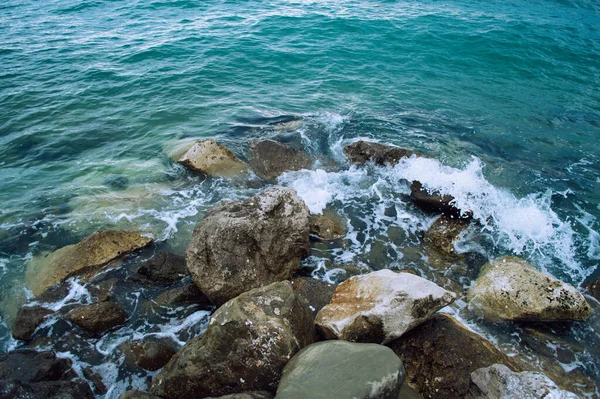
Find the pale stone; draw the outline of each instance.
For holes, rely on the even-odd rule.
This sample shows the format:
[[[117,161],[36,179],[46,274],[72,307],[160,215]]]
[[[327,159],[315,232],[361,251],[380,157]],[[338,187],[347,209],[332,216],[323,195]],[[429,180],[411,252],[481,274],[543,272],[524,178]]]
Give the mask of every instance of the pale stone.
[[[235,156],[230,150],[213,140],[208,139],[197,142],[180,158],[178,162],[191,169],[199,171],[208,175],[216,176],[229,177],[238,175],[248,170],[248,165]]]

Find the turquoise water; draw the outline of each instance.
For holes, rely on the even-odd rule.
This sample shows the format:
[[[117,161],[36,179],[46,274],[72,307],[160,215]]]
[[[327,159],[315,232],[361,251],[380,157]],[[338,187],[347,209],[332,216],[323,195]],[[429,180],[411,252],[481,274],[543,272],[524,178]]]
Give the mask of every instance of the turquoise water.
[[[406,192],[401,178],[416,177],[453,194],[475,211],[483,229],[475,233],[488,255],[520,254],[539,267],[576,285],[598,273],[600,200],[600,4],[591,0],[488,1],[262,1],[3,1],[0,7],[0,282],[3,302],[22,290],[23,268],[30,257],[71,243],[102,227],[139,228],[166,242],[174,252],[183,252],[195,223],[209,206],[222,198],[242,198],[261,190],[191,175],[170,159],[182,146],[196,138],[214,137],[244,158],[247,140],[266,136],[292,141],[298,135],[309,152],[326,155],[343,164],[340,147],[358,136],[408,147],[440,160],[426,165],[404,164],[394,170],[353,169],[327,173],[307,172],[283,176],[280,183],[296,187],[315,212],[326,203],[342,208],[345,214],[373,211],[362,217],[364,225],[355,224],[348,248],[319,251],[311,261],[322,262],[326,271],[341,262],[369,263],[365,256],[394,223],[415,234],[427,228],[430,218],[414,211],[400,222],[376,216],[380,206],[397,205],[397,192]],[[397,245],[386,250],[385,267],[405,267]]]

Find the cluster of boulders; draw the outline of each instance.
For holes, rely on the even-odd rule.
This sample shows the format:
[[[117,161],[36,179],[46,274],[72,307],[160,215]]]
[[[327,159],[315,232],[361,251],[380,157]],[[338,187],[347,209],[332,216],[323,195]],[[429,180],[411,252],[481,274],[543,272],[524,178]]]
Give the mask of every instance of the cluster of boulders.
[[[465,294],[450,283],[439,285],[414,273],[381,270],[351,277],[337,286],[297,275],[302,259],[309,254],[311,233],[325,240],[344,236],[344,230],[329,220],[318,222],[293,189],[275,186],[247,200],[221,202],[207,212],[196,227],[184,259],[165,253],[145,263],[130,277],[129,281],[173,284],[192,279],[155,297],[154,304],[192,301],[215,310],[205,331],[187,341],[179,350],[154,341],[131,341],[120,346],[128,363],[147,370],[160,370],[152,380],[149,392],[126,391],[120,399],[197,398],[395,398],[404,397],[449,398],[578,397],[560,388],[543,374],[522,371],[524,367],[452,316],[437,312],[462,296],[474,313],[490,321],[583,321],[591,314],[591,307],[577,289],[533,268],[520,258],[507,257],[489,261],[480,254],[457,254],[453,244],[470,222],[468,210],[455,209],[452,198],[426,189],[415,181],[412,195],[417,205],[443,213],[423,238],[430,250],[449,262],[463,265],[452,272],[475,282]],[[93,280],[99,271],[116,266],[123,256],[148,245],[151,240],[137,233],[98,232],[78,244],[58,250],[42,262],[37,260],[30,265],[29,283],[37,298],[34,306],[26,305],[20,311],[12,334],[18,339],[30,340],[49,317],[61,317],[87,333],[101,335],[122,325],[128,316],[111,298],[111,280]],[[71,369],[69,361],[45,352],[18,351],[0,356],[0,398],[5,392],[34,398],[93,397],[90,388]],[[273,180],[285,170],[308,168],[312,161],[307,154],[270,140],[250,143],[249,165],[212,139],[196,143],[179,162],[209,175],[228,176],[251,169],[264,180]],[[412,151],[358,140],[343,150],[351,163],[395,164],[403,157],[420,155]],[[64,280],[75,276],[95,287],[93,303],[56,311],[43,305],[45,296],[57,295]],[[27,373],[16,372],[18,363],[37,356],[49,364],[27,365]],[[96,394],[102,394],[101,381],[94,385]]]

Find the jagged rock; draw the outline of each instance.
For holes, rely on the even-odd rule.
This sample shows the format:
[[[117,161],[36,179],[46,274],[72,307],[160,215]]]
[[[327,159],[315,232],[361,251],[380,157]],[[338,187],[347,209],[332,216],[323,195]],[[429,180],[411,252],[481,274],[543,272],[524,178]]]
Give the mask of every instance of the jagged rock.
[[[85,330],[94,334],[101,334],[117,326],[124,324],[126,317],[124,310],[116,304],[111,302],[101,302],[80,307],[70,312],[66,316],[67,319]]]
[[[142,391],[136,390],[129,390],[124,392],[120,395],[118,399],[162,399],[157,396]]]
[[[125,354],[125,360],[128,364],[133,365],[146,370],[154,371],[163,367],[173,356],[176,352],[173,348],[167,345],[151,341],[134,341],[119,345],[119,349]]]
[[[22,306],[18,312],[13,326],[12,333],[13,338],[20,340],[31,340],[36,329],[45,319],[49,315],[54,313],[53,311],[40,306]]]
[[[269,392],[265,391],[252,391],[250,392],[246,392],[227,395],[222,396],[218,397],[210,397],[204,399],[273,399],[273,395]]]
[[[337,287],[330,304],[321,309],[316,318],[315,323],[324,336],[330,339],[336,338],[351,341],[362,342],[385,343],[390,342],[429,318],[434,312],[456,300],[455,294],[440,287],[433,283],[415,275],[407,273],[398,273],[388,270],[382,270],[349,278]]]
[[[600,302],[600,278],[598,278],[591,282],[585,284],[582,286],[586,289],[587,293],[593,297]]]
[[[93,399],[94,395],[88,384],[84,380],[64,381],[46,381],[34,383],[24,383],[12,380],[0,381],[0,399],[58,399]]]
[[[188,168],[213,176],[232,177],[240,174],[248,170],[248,165],[242,161],[229,150],[214,140],[208,139],[196,142],[179,160],[178,162]]]
[[[472,212],[468,210],[463,211],[457,208],[452,204],[454,201],[454,197],[450,195],[443,195],[436,191],[430,191],[424,187],[420,181],[413,181],[410,188],[411,190],[410,197],[417,206],[426,211],[440,212],[448,216],[467,219],[472,217]]]
[[[246,292],[227,302],[215,312],[207,329],[203,334],[187,342],[182,348],[153,380],[151,393],[166,398],[220,396],[228,394],[258,390],[275,391],[284,366],[295,353],[315,340],[315,332],[311,312],[305,299],[293,291],[290,281],[272,283],[273,284]]]
[[[170,289],[157,296],[153,301],[160,306],[175,306],[194,303],[202,306],[208,308],[212,307],[212,303],[210,301],[198,288],[194,283],[190,282],[182,286]]]
[[[363,344],[340,341],[326,341],[313,344],[305,348],[295,355],[285,367],[277,392],[277,399],[302,399],[306,398],[317,399],[342,398],[371,399],[397,399],[401,387],[405,378],[405,373],[402,363],[392,350],[384,346],[373,344]]]
[[[469,306],[473,310],[481,314],[487,319],[493,321],[509,320],[514,321],[579,321],[584,320],[591,314],[591,308],[581,293],[574,287],[537,270],[527,262],[515,257],[502,257],[486,265],[478,278],[468,293]]]
[[[187,266],[194,281],[203,293],[214,303],[218,305],[250,289],[290,278],[293,272],[298,269],[302,257],[309,253],[309,210],[293,189],[278,187],[272,187],[257,196],[241,201],[225,201],[210,209],[194,230],[193,236],[186,253]]]
[[[385,145],[379,143],[363,141],[362,140],[350,144],[345,147],[343,151],[350,162],[361,165],[369,162],[373,162],[378,165],[383,165],[387,164],[394,165],[402,158],[408,157],[419,154],[411,150],[393,146]]]
[[[71,360],[63,358],[57,358],[55,353],[50,351],[45,351],[39,352],[31,350],[18,351],[0,354],[0,380],[16,380],[25,383],[34,383],[44,381],[50,381],[67,380],[76,377],[75,372],[71,369],[72,364]]]
[[[450,316],[442,314],[436,314],[428,320],[389,344],[390,348],[401,358],[406,369],[408,383],[421,393],[425,398],[448,399],[463,398],[469,389],[470,375],[476,369],[498,363],[507,365],[516,371],[520,371],[519,367],[512,363],[510,359],[489,342],[480,336],[470,331]]]
[[[483,368],[477,369],[471,373],[471,384],[468,392],[466,396],[467,399],[506,399],[521,398],[542,399],[546,398],[559,399],[578,399],[579,396],[571,392],[562,390],[550,379],[546,376],[540,373],[530,372],[523,372],[517,373],[512,371],[504,365],[498,364]]]
[[[94,393],[100,395],[104,395],[109,391],[103,381],[102,376],[91,368],[88,367],[83,369],[83,373],[86,379],[88,379],[92,384]]]
[[[274,180],[285,171],[294,171],[304,169],[310,169],[312,165],[312,161],[310,156],[306,152],[297,150],[284,144],[271,140],[252,141],[248,145],[250,150],[249,155],[249,162],[256,175],[266,180]]]
[[[467,220],[456,218],[451,218],[447,216],[441,216],[434,222],[424,235],[424,243],[438,252],[443,255],[452,258],[457,256],[454,248],[454,244],[457,240],[459,236],[467,227],[469,223]]]
[[[327,214],[319,215],[315,215],[311,214],[309,219],[310,225],[310,232],[313,237],[323,241],[329,241],[343,238],[346,234],[346,229],[344,224],[337,215],[335,216]]]
[[[151,238],[141,236],[140,233],[110,230],[96,232],[76,244],[67,246],[45,256],[36,257],[27,265],[26,276],[26,282],[28,286],[37,297],[49,288],[73,276],[79,276],[85,281],[107,264],[144,247],[152,242]]]
[[[315,316],[325,305],[329,304],[337,286],[309,277],[295,277],[291,281],[294,291],[306,298],[312,311]]]
[[[135,274],[131,278],[132,280],[141,282],[148,281],[159,283],[170,284],[176,283],[186,276],[188,273],[185,262],[185,258],[168,252],[164,252],[155,257],[145,262],[140,266]]]

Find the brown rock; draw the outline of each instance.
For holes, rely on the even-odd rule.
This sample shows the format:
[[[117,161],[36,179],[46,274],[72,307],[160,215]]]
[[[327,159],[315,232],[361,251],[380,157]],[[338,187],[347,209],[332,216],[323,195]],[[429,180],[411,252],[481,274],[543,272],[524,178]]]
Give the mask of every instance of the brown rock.
[[[172,284],[178,282],[188,274],[185,262],[185,258],[168,252],[164,252],[145,262],[140,266],[135,274],[130,278],[133,280],[143,282],[148,281],[157,283]]]
[[[130,390],[123,392],[119,397],[119,399],[162,399],[157,396],[142,391],[136,390]]]
[[[92,384],[94,392],[99,395],[105,395],[108,391],[108,390],[102,379],[101,375],[96,372],[92,369],[88,367],[83,369],[83,373],[86,379],[88,379]]]
[[[467,220],[455,218],[451,218],[447,216],[440,216],[425,233],[424,239],[424,243],[444,255],[450,257],[456,257],[456,253],[454,249],[454,244],[460,235],[467,227],[469,223]]]
[[[123,325],[126,319],[126,315],[122,308],[111,302],[102,302],[84,306],[67,313],[66,318],[83,329],[95,334],[101,334],[119,325]]]
[[[12,333],[13,338],[21,340],[31,340],[36,329],[45,319],[49,315],[54,313],[53,311],[40,306],[22,306],[18,312],[13,326]]]
[[[284,172],[311,168],[312,164],[311,158],[306,152],[300,151],[278,142],[271,140],[263,140],[259,141],[254,141],[249,143],[249,163],[256,174],[260,177],[266,180],[274,180]]]
[[[340,217],[337,215],[332,214],[332,212],[328,212],[327,214],[319,215],[310,214],[310,232],[313,237],[323,241],[329,241],[343,238],[346,234],[346,229],[344,224]]]
[[[516,371],[522,371],[510,359],[482,337],[470,331],[450,316],[443,314],[437,314],[428,320],[407,333],[397,340],[389,344],[390,348],[402,359],[407,373],[407,382],[422,394],[424,398],[449,399],[464,398],[469,388],[471,373],[477,369],[495,364],[504,364]]]
[[[127,363],[146,370],[154,371],[163,367],[173,356],[176,352],[174,349],[167,345],[151,341],[135,341],[122,344],[119,347],[124,354]]]
[[[584,284],[583,283],[583,287],[587,292],[590,295],[600,302],[600,278],[598,278],[591,282]]]
[[[176,306],[184,304],[189,304],[193,303],[204,306],[208,308],[212,306],[212,304],[208,298],[203,294],[193,282],[190,282],[182,286],[170,289],[162,293],[155,298],[154,302],[160,306]]]
[[[361,140],[348,145],[344,149],[344,153],[351,163],[362,165],[368,162],[373,162],[378,165],[383,165],[387,164],[394,165],[402,158],[408,157],[419,154],[411,150],[393,146],[385,145],[379,143],[363,141]]]
[[[435,191],[431,192],[424,188],[421,182],[417,181],[413,181],[411,185],[411,190],[410,197],[417,206],[426,211],[440,212],[451,217],[457,217],[468,218],[472,217],[472,212],[469,210],[463,211],[455,207],[452,203],[455,199],[450,195],[443,195]]]
[[[238,158],[229,150],[215,141],[216,140],[202,140],[197,142],[180,158],[178,162],[186,167],[209,175],[216,176],[230,177],[238,175],[248,170],[248,166]]]

